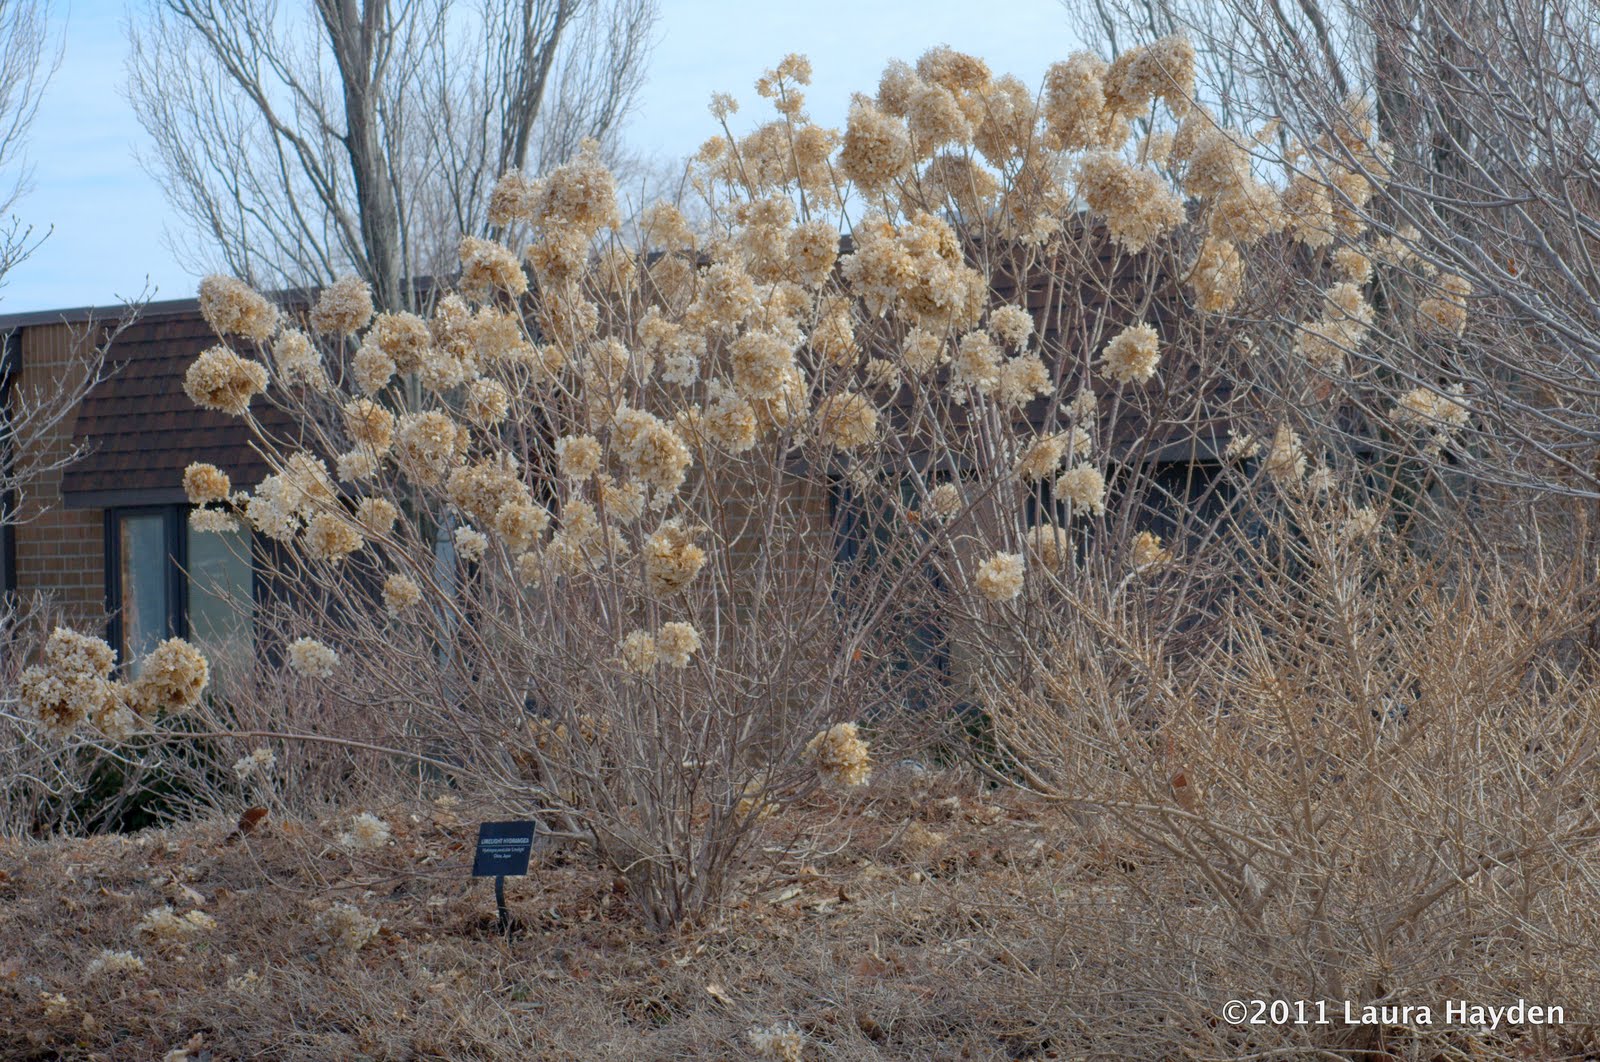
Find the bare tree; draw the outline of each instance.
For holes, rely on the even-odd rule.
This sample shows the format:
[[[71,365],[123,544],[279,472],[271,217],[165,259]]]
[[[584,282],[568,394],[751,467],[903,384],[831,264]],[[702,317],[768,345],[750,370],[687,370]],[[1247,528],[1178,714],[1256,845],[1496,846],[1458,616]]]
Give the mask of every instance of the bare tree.
[[[50,0],[0,0],[0,215],[10,215],[17,202],[27,189],[29,174],[23,152],[42,92],[59,60],[59,49],[53,53],[49,28]],[[13,216],[0,226],[0,281],[38,245],[32,228]]]
[[[527,0],[469,5],[447,0],[315,0],[304,8],[263,0],[164,0],[131,32],[130,97],[156,147],[147,164],[206,245],[194,258],[216,255],[230,272],[267,286],[324,282],[350,270],[369,282],[381,307],[409,305],[408,279],[441,268],[459,233],[487,233],[487,198],[495,180],[508,169],[539,169],[570,154],[582,137],[611,138],[636,97],[656,15],[656,0]]]

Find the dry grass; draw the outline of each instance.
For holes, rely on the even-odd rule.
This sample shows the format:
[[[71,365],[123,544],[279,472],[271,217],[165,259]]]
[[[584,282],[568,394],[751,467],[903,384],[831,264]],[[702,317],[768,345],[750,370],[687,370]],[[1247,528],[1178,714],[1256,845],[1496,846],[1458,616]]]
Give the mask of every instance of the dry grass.
[[[1162,857],[1018,792],[985,790],[962,774],[885,770],[861,798],[843,804],[825,795],[766,827],[767,868],[705,923],[665,936],[643,931],[616,877],[580,850],[543,850],[529,876],[507,883],[518,928],[510,944],[496,936],[491,884],[466,875],[477,820],[504,812],[423,802],[379,808],[395,839],[374,852],[348,853],[336,841],[349,819],[264,821],[243,838],[222,820],[129,836],[31,842],[0,847],[0,1059],[148,1059],[191,1045],[215,1059],[755,1058],[748,1032],[789,1023],[803,1035],[806,1058],[1240,1057],[1275,1048],[1308,1058],[1329,1030],[1266,1030],[1254,1040],[1214,1020],[1227,976],[1194,961],[1213,902]],[[1337,1057],[1445,1058],[1576,1057],[1595,1042],[1580,1000],[1567,1001],[1569,1023],[1547,1038],[1420,1035],[1388,1029],[1378,1052]],[[138,935],[139,918],[160,905],[209,913],[218,925],[182,943],[157,944]],[[318,921],[336,903],[351,905],[383,926],[359,952],[342,951]],[[146,966],[133,974],[86,973],[102,949],[134,951]],[[1187,981],[1156,990],[1154,972],[1174,976],[1184,961]]]

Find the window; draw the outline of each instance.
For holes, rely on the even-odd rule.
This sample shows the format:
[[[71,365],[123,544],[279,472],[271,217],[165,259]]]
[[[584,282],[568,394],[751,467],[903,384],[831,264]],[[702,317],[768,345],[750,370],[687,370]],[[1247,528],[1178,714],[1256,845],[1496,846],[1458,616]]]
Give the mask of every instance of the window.
[[[111,619],[107,636],[131,677],[136,677],[139,661],[166,637],[185,637],[202,647],[216,668],[249,666],[255,647],[254,614],[255,586],[249,533],[243,530],[222,534],[192,531],[187,522],[187,506],[164,506],[112,509],[106,511],[106,597]]]

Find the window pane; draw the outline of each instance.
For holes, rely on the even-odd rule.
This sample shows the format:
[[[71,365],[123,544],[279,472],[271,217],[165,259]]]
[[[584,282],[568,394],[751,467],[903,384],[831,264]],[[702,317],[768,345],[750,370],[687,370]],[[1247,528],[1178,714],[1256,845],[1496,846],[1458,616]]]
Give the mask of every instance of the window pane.
[[[188,617],[191,639],[206,652],[214,667],[230,670],[249,668],[254,646],[254,606],[248,533],[242,529],[227,533],[199,532],[187,528],[188,587]]]
[[[124,515],[119,519],[120,545],[121,623],[122,635],[121,658],[133,676],[146,654],[168,635],[169,605],[168,557],[165,541],[165,515],[158,512]]]

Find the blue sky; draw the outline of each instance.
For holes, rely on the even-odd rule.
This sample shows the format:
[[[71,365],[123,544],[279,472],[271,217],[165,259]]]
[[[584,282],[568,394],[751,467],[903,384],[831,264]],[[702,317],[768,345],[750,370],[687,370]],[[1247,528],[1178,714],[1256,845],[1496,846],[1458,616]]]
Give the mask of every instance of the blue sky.
[[[741,99],[743,119],[762,111],[751,85],[761,71],[791,51],[809,55],[816,73],[808,102],[814,119],[841,125],[851,91],[871,91],[887,58],[913,59],[929,47],[944,43],[984,57],[997,72],[1011,72],[1036,86],[1046,66],[1077,48],[1079,37],[1059,0],[1010,0],[1004,6],[970,0],[772,2],[768,0],[662,0],[663,15],[642,101],[624,136],[632,147],[663,161],[685,156],[716,131],[705,105],[712,91],[729,91]],[[56,19],[65,44],[62,62],[41,103],[29,150],[34,188],[17,206],[17,214],[38,233],[53,230],[34,256],[11,273],[0,293],[0,314],[111,303],[138,295],[149,281],[155,299],[191,296],[197,279],[173,259],[168,238],[188,238],[180,220],[170,212],[159,186],[135,160],[146,141],[122,92],[126,48],[123,25],[130,9],[123,0],[78,0]]]

